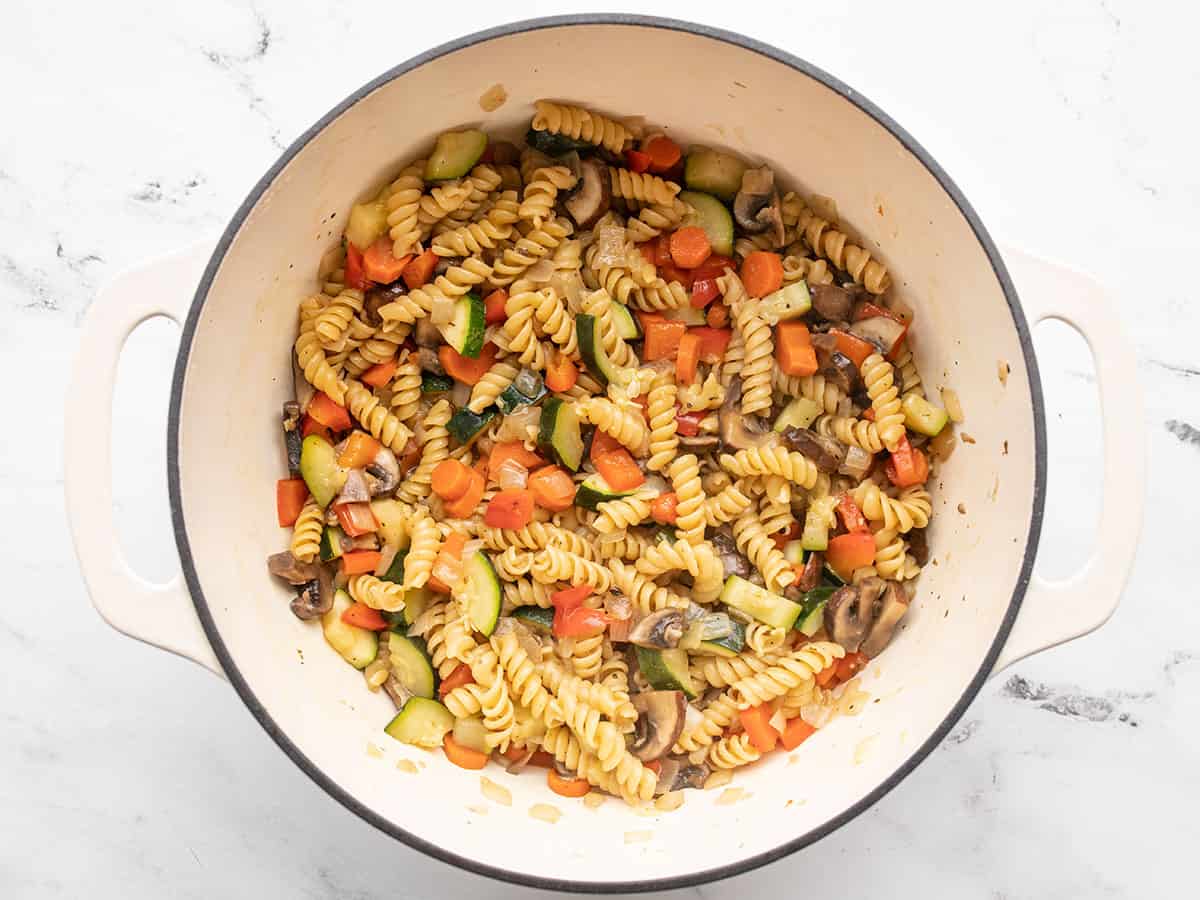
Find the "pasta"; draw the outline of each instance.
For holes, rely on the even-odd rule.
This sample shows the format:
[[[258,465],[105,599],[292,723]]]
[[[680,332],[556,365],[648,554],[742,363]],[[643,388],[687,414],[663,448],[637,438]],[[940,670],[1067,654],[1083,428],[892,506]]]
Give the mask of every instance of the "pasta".
[[[933,516],[927,452],[938,427],[912,354],[913,313],[891,290],[887,267],[847,235],[831,200],[774,188],[776,174],[724,151],[686,147],[687,192],[676,168],[638,165],[676,155],[666,131],[598,114],[578,105],[539,100],[523,143],[469,128],[442,134],[377,193],[354,205],[299,301],[293,350],[302,382],[283,410],[289,476],[276,490],[289,552],[271,555],[267,567],[293,590],[292,612],[323,629],[327,644],[398,710],[386,725],[389,738],[444,749],[453,762],[480,767],[501,753],[515,776],[540,748],[555,759],[554,790],[603,792],[665,812],[680,805],[679,779],[714,783],[763,756],[759,716],[781,733],[797,717],[812,728],[869,707],[854,675],[879,653],[916,594]],[[745,194],[772,219],[769,229],[746,228]],[[846,319],[875,352],[845,339]],[[811,342],[804,356],[794,353],[806,327]],[[871,630],[846,624],[848,608]]]

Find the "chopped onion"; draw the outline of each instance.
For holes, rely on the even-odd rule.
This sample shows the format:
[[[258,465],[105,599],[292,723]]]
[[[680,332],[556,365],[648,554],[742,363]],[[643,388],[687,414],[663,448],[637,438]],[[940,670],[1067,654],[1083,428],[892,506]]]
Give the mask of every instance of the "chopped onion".
[[[528,479],[528,469],[517,460],[511,457],[505,459],[498,467],[495,474],[500,487],[505,490],[514,489],[525,489]]]
[[[432,305],[429,318],[432,324],[439,327],[450,324],[453,320],[456,301],[454,299],[444,296],[435,296],[432,301]]]
[[[430,575],[444,585],[452,587],[457,584],[462,575],[463,569],[463,560],[459,558],[452,558],[447,554],[439,554]]]
[[[787,725],[787,720],[781,709],[777,709],[767,722],[771,728],[782,734]]]
[[[627,621],[632,618],[633,610],[633,604],[629,597],[619,594],[610,594],[606,596],[604,603],[605,610],[611,618],[621,621]]]
[[[513,380],[513,387],[519,392],[527,397],[536,397],[541,392],[543,385],[543,379],[539,373],[530,369],[522,369]]]
[[[873,458],[871,454],[859,447],[850,446],[838,470],[839,472],[861,480],[870,468]]]
[[[929,449],[935,459],[945,460],[950,458],[957,444],[955,429],[951,425],[947,425],[930,442]]]
[[[533,428],[536,433],[540,420],[541,411],[538,407],[527,406],[505,416],[495,436],[498,441],[511,441],[515,440],[524,441],[528,438],[528,429]]]
[[[688,628],[681,639],[679,641],[678,648],[687,650],[695,650],[701,645],[704,627],[702,619],[697,619]]]
[[[461,556],[464,560],[468,559],[485,546],[484,543],[480,538],[466,540],[461,551]]]
[[[451,402],[456,408],[460,409],[466,407],[469,401],[472,389],[470,385],[455,380],[450,395]]]
[[[506,771],[512,774],[520,773],[530,761],[535,752],[535,748],[529,747],[521,757],[509,763],[506,767]]]
[[[526,270],[525,277],[530,281],[536,284],[544,284],[550,281],[556,270],[552,260],[543,258]]]
[[[624,226],[614,214],[610,213],[602,217],[593,230],[593,243],[596,249],[592,262],[593,267],[618,265],[624,263],[626,256],[626,232]]]
[[[387,573],[394,561],[398,548],[390,544],[384,544],[381,553],[380,560],[374,571],[375,576],[381,576]]]
[[[660,493],[667,492],[669,489],[667,481],[660,475],[653,473],[646,473],[645,480],[642,489],[648,492],[653,491]]]
[[[684,611],[683,619],[685,625],[690,625],[701,619],[710,612],[703,606],[690,601],[688,606]]]
[[[691,704],[685,705],[685,713],[684,732],[692,732],[699,727],[704,720],[703,712]]]

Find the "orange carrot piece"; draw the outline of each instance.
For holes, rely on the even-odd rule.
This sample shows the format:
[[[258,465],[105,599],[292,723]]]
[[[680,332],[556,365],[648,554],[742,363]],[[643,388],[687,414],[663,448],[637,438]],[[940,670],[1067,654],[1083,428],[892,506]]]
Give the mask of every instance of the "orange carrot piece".
[[[741,279],[748,294],[752,297],[759,298],[779,289],[782,285],[783,277],[782,261],[779,254],[760,250],[748,254],[741,266]]]

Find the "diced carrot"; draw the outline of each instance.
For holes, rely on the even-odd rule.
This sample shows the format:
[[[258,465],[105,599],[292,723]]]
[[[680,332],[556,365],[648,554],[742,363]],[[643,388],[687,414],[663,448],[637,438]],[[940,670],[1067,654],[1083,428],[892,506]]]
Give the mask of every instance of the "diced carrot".
[[[363,468],[375,458],[381,448],[380,442],[369,434],[365,432],[355,430],[348,438],[344,448],[338,458],[337,463],[344,468]]]
[[[667,172],[680,162],[682,155],[682,150],[676,142],[664,135],[658,135],[642,146],[642,152],[650,157],[650,170],[657,173]]]
[[[400,278],[406,266],[412,259],[412,254],[397,258],[393,254],[393,241],[385,233],[367,248],[363,255],[364,274],[369,280],[381,284],[389,284]]]
[[[618,440],[607,433],[596,429],[593,434],[589,455],[589,459],[595,464],[598,460],[609,453],[619,450],[623,447]]]
[[[278,480],[276,490],[277,512],[278,523],[282,527],[290,527],[294,525],[307,499],[309,493],[306,482],[300,478]]]
[[[470,668],[467,663],[460,663],[447,677],[441,680],[439,687],[439,696],[443,698],[455,688],[476,682]]]
[[[344,553],[341,558],[341,568],[344,575],[349,576],[358,574],[375,572],[381,558],[381,553],[376,550],[358,550]]]
[[[586,584],[581,584],[559,590],[552,593],[550,598],[555,610],[570,611],[579,607],[593,592],[593,588]]]
[[[630,149],[625,151],[627,165],[630,170],[636,173],[643,173],[648,171],[652,162],[652,158],[646,153],[636,150]]]
[[[461,559],[462,551],[466,541],[465,536],[458,532],[451,531],[444,540],[434,563],[434,570],[439,569],[439,561],[443,565],[450,564]],[[450,593],[452,585],[447,585],[432,575],[427,582],[433,591],[441,593]]]
[[[497,492],[488,503],[484,517],[485,525],[506,529],[519,529],[525,527],[532,519],[534,504],[533,494],[527,489],[514,488]]]
[[[403,279],[410,290],[420,287],[426,283],[432,275],[439,258],[433,250],[429,249],[409,262],[405,267],[402,274]]]
[[[373,366],[363,373],[360,380],[365,384],[375,387],[382,387],[389,383],[394,376],[398,366],[398,360],[394,358]]]
[[[653,323],[666,321],[665,317],[661,313],[647,312],[634,309],[634,314],[638,320],[641,329],[644,333],[648,326]]]
[[[309,403],[307,414],[321,425],[335,432],[348,430],[351,426],[351,418],[346,408],[336,403],[323,392],[317,392],[312,398]]]
[[[559,466],[546,466],[529,475],[528,486],[532,493],[536,504],[551,511],[563,511],[574,504],[575,485],[570,475]]]
[[[676,379],[679,384],[689,385],[695,380],[701,347],[701,338],[692,332],[687,332],[681,337],[676,361]]]
[[[857,367],[861,367],[866,358],[877,351],[873,345],[866,341],[839,329],[830,329],[829,333],[833,335],[836,341],[836,348],[853,362]]]
[[[494,363],[498,353],[496,345],[490,342],[484,344],[478,358],[465,357],[448,345],[442,345],[438,351],[438,357],[446,374],[467,385],[474,385],[484,376]]]
[[[583,779],[576,778],[570,779],[559,776],[556,770],[552,768],[547,771],[547,783],[551,791],[563,797],[576,798],[586,795],[591,789],[590,783]]]
[[[661,359],[674,359],[678,351],[679,343],[687,329],[685,323],[678,321],[666,321],[649,322],[644,327],[645,332],[643,348],[643,362],[651,362]]]
[[[544,380],[547,389],[553,392],[560,393],[570,390],[577,382],[579,375],[579,371],[571,359],[566,354],[555,351],[553,357],[548,363]]]
[[[521,441],[506,441],[493,444],[488,463],[488,471],[494,476],[500,469],[505,460],[512,459],[518,462],[528,470],[532,470],[546,464],[546,460],[537,454],[527,449]]]
[[[722,303],[713,303],[708,308],[706,315],[707,325],[715,329],[723,329],[729,322],[728,308]]]
[[[454,741],[452,733],[447,733],[444,738],[443,749],[448,760],[461,768],[473,770],[483,769],[487,764],[490,758],[489,754],[464,746]]]
[[[314,434],[324,439],[330,443],[334,443],[330,430],[310,416],[306,414],[302,421],[301,429],[302,437],[306,438]]]
[[[844,581],[848,581],[855,570],[872,564],[875,556],[875,545],[873,533],[867,531],[846,533],[829,539],[826,554],[826,561]]]
[[[527,762],[528,766],[547,768],[555,768],[555,758],[547,752],[542,750],[536,750]],[[510,744],[508,749],[500,755],[510,762],[516,762],[524,758],[529,751],[528,747],[522,745]]]
[[[826,687],[836,679],[837,664],[835,661],[815,675],[815,681],[822,687]]]
[[[361,602],[355,602],[352,606],[345,610],[341,616],[342,621],[350,625],[368,630],[379,631],[386,630],[389,626],[379,611]]]
[[[689,329],[688,333],[700,339],[699,360],[711,364],[717,362],[723,358],[731,339],[732,333],[731,329],[722,329],[702,326]]]
[[[614,490],[631,490],[640,486],[645,482],[645,477],[628,450],[622,448],[605,454],[594,462],[597,470]]]
[[[719,287],[715,278],[693,278],[690,300],[690,305],[694,308],[703,308],[721,295]]]
[[[751,297],[760,298],[779,289],[782,285],[783,277],[782,260],[777,253],[762,250],[752,252],[744,259],[741,269],[741,279],[747,292]]]
[[[708,258],[712,251],[712,247],[706,232],[698,226],[686,226],[676,230],[670,237],[670,250],[673,262],[682,269],[693,269],[699,266]]]
[[[671,282],[677,282],[690,291],[693,281],[693,277],[692,270],[683,268],[676,265],[673,260],[667,263],[659,265],[658,270],[659,276],[666,281]]]
[[[861,652],[847,653],[842,659],[838,660],[836,667],[836,674],[839,682],[845,682],[851,679],[869,663],[869,658]]]
[[[784,749],[789,751],[794,749],[810,736],[817,730],[798,716],[788,721],[780,738],[780,744]]]
[[[673,525],[677,520],[677,512],[678,498],[674,492],[666,492],[661,494],[651,502],[650,512],[652,520],[661,524]]]
[[[753,746],[761,753],[767,753],[774,750],[779,736],[775,729],[768,723],[772,714],[769,705],[764,703],[739,712],[739,719]]]
[[[818,368],[816,354],[811,342],[811,336],[806,324],[800,321],[783,321],[776,327],[776,357],[781,370],[786,374],[792,376],[804,376],[816,374]]]
[[[637,244],[637,248],[648,264],[657,265],[656,260],[656,242],[651,240]]]
[[[447,459],[439,463],[433,470],[431,474],[431,485],[433,493],[445,500],[457,500],[466,492],[471,480],[471,470],[459,460]]]
[[[365,291],[370,285],[364,273],[364,255],[353,243],[346,241],[346,256],[344,268],[345,285],[353,289]]]
[[[505,289],[497,289],[491,293],[484,299],[485,305],[485,324],[499,324],[505,320],[505,308],[508,297]]]
[[[786,544],[800,537],[802,530],[798,522],[793,521],[787,528],[770,535],[777,548],[782,550]]]
[[[470,469],[469,474],[470,479],[467,489],[458,499],[443,502],[443,510],[450,518],[465,519],[470,518],[474,513],[485,491],[486,485],[486,477],[475,469]]]
[[[876,417],[874,407],[867,407],[862,413],[860,417],[863,419],[870,421],[875,421]]]
[[[895,451],[891,453],[884,467],[885,472],[894,486],[903,488],[923,483],[928,479],[929,470],[927,458],[921,450],[912,447],[904,433]]]

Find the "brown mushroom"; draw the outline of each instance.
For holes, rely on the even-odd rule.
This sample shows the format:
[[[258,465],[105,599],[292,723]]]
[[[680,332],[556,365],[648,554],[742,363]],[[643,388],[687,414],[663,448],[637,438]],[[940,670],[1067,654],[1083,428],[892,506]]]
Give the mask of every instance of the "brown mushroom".
[[[382,320],[379,314],[379,308],[402,297],[407,293],[407,286],[401,279],[389,284],[383,285],[374,285],[365,292],[362,317],[366,323],[375,326],[379,325]]]
[[[747,169],[743,174],[741,187],[734,199],[734,217],[744,233],[751,234],[771,233],[775,246],[783,246],[785,236],[779,194],[775,188],[773,172],[768,166],[755,169]]]
[[[830,284],[810,284],[809,289],[812,305],[812,309],[817,316],[828,321],[847,321],[851,318],[853,306],[853,297],[847,289]]]
[[[393,452],[387,447],[381,446],[375,457],[365,468],[365,480],[371,497],[381,496],[393,492],[399,484],[401,475],[399,463]]]
[[[299,467],[303,440],[300,421],[302,417],[302,410],[298,402],[293,400],[284,403],[282,411],[282,423],[285,436],[285,441],[288,469],[291,476],[297,478],[300,474]]]
[[[629,631],[628,638],[629,642],[640,646],[659,649],[669,649],[677,646],[685,631],[683,613],[680,609],[668,608],[651,614],[643,618]]]
[[[654,690],[633,695],[631,702],[639,714],[635,724],[634,739],[630,747],[632,754],[644,762],[652,761],[666,754],[675,743],[683,729],[687,703],[682,691]]]
[[[825,437],[809,429],[792,427],[782,431],[782,439],[785,446],[800,453],[811,460],[821,472],[835,473],[845,457],[846,449],[838,440]]]
[[[319,567],[319,572],[317,578],[304,584],[290,605],[291,610],[299,619],[307,621],[323,615],[332,608],[333,600],[333,591],[331,578],[328,571],[323,567]]]
[[[924,566],[928,563],[930,555],[927,537],[926,529],[925,528],[914,529],[908,533],[907,537],[909,544],[909,551],[918,565]]]
[[[288,550],[269,556],[267,561],[269,574],[283,579],[292,585],[303,585],[317,578],[321,567],[315,563],[303,563],[297,560]]]
[[[753,568],[748,558],[739,551],[731,531],[728,526],[723,526],[712,534],[711,541],[722,563],[725,577],[736,575],[743,578],[747,578],[752,574]]]
[[[681,762],[678,770],[670,783],[669,790],[673,791],[689,788],[702,789],[710,774],[710,770],[706,764],[689,764],[685,765]]]
[[[820,365],[819,372],[828,382],[834,385],[847,394],[853,393],[860,382],[860,375],[858,367],[844,353],[834,350],[824,363]]]
[[[819,586],[824,568],[824,555],[818,551],[809,553],[800,577],[796,585],[799,590],[803,592],[811,591]]]
[[[904,336],[906,332],[906,326],[900,322],[888,316],[876,315],[853,323],[848,329],[850,333],[874,345],[885,356],[889,355]]]
[[[590,228],[609,210],[611,203],[611,184],[607,168],[596,159],[587,159],[579,163],[579,179],[574,189],[565,197],[564,206],[580,230]]]
[[[909,599],[901,586],[895,582],[888,582],[881,600],[876,603],[877,609],[873,624],[857,650],[870,658],[874,658],[882,652],[890,641],[897,624],[908,610]]]
[[[335,500],[333,507],[344,503],[367,502],[371,499],[370,487],[362,469],[352,469],[348,472],[346,480]],[[399,477],[397,465],[397,478]]]
[[[739,407],[741,396],[741,380],[735,376],[728,387],[724,401],[718,412],[718,417],[721,441],[725,447],[735,450],[756,448],[763,449],[775,446],[779,440],[779,436],[771,431],[759,432],[748,427],[747,418],[740,413]]]
[[[700,453],[708,453],[716,451],[720,447],[721,439],[716,435],[705,434],[689,436],[685,435],[678,435],[678,443],[685,451]]]
[[[856,652],[874,621],[874,604],[884,589],[885,583],[882,579],[872,576],[855,585],[846,585],[834,592],[827,602],[824,615],[826,628],[833,640],[839,644],[848,652]]]

